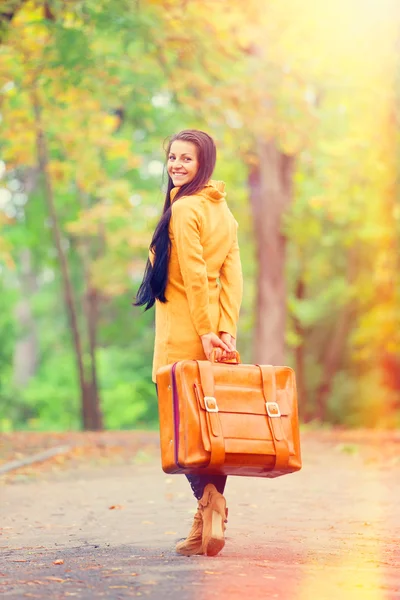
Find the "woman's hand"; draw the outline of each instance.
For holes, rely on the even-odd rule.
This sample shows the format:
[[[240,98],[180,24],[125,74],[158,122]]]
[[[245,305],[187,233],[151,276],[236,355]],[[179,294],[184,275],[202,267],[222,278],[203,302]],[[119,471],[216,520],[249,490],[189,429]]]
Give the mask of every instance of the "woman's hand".
[[[216,335],[216,334],[211,332],[202,336],[201,337],[204,352],[207,359],[210,360],[211,353],[214,348],[220,348],[224,351],[227,352],[231,351],[231,347]]]
[[[220,332],[220,338],[228,347],[231,352],[236,350],[236,339],[228,333],[224,332]]]

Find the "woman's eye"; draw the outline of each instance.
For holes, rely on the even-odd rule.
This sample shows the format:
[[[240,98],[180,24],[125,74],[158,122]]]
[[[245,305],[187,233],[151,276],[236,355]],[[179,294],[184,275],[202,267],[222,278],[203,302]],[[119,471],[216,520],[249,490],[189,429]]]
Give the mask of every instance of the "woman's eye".
[[[175,157],[173,156],[169,156],[169,160],[174,160]]]

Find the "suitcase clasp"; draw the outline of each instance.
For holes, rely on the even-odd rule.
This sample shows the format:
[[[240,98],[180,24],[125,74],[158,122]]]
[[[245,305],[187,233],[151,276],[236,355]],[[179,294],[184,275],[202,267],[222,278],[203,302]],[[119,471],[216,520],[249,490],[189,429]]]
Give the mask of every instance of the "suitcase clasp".
[[[266,408],[268,416],[272,418],[277,417],[281,417],[281,414],[279,406],[276,402],[266,402]]]
[[[204,401],[207,412],[211,412],[216,413],[219,411],[215,397],[208,396],[204,396]]]

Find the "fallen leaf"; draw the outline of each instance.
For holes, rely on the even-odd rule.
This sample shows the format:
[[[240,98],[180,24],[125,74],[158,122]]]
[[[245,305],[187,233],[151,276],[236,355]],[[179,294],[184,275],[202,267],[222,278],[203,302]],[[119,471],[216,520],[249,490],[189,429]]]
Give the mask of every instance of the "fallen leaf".
[[[20,563],[27,562],[29,562],[25,559],[14,559],[16,560],[12,560],[12,562]]]
[[[50,581],[62,583],[69,580],[65,579],[64,579],[52,576],[47,576],[44,578]]]
[[[108,508],[111,510],[120,510],[124,508],[122,505],[118,505],[119,504],[115,505],[112,505]]]
[[[53,564],[56,565],[60,565],[64,564],[64,560],[62,559],[55,559],[57,560],[53,561]]]
[[[127,589],[128,587],[129,586],[121,585],[118,585],[114,586],[108,586],[110,590],[111,589]]]

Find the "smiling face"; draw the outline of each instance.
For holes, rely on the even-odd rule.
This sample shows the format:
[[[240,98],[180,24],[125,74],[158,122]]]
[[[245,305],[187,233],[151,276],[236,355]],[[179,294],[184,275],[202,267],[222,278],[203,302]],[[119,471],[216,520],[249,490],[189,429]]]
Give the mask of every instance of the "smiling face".
[[[180,187],[189,183],[194,179],[199,169],[199,165],[196,145],[190,142],[179,140],[175,140],[172,144],[168,156],[167,169],[175,187]]]

